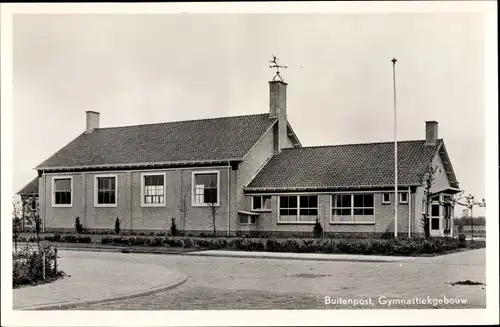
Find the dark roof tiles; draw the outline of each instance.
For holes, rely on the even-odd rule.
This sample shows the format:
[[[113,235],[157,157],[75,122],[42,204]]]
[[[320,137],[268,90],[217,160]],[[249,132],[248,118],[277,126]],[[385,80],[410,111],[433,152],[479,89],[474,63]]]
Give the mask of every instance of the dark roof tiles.
[[[279,154],[273,157],[249,184],[247,189],[258,188],[274,188],[279,189],[292,188],[366,187],[394,185],[394,142],[389,142],[379,143],[355,144],[331,146],[308,147],[285,149]],[[426,145],[424,139],[415,141],[404,141],[398,142],[398,185],[420,185],[420,176],[436,155],[443,141],[439,139],[435,145]]]
[[[89,134],[83,133],[37,167],[38,169],[57,168],[91,167],[95,166],[178,162],[201,161],[211,161],[233,159],[242,159],[246,154],[260,138],[274,123],[276,119],[270,119],[268,114],[250,115],[154,124],[96,129]]]

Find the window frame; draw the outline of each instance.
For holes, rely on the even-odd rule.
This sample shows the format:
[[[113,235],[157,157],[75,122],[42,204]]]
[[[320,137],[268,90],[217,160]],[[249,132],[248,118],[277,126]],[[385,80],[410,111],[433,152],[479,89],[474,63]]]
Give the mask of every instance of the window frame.
[[[57,208],[66,208],[73,207],[73,195],[74,191],[73,182],[73,176],[65,175],[58,175],[56,176],[52,176],[52,207]],[[55,201],[55,182],[56,180],[60,180],[62,179],[70,179],[71,189],[71,203],[69,204],[56,204]]]
[[[167,185],[166,176],[166,172],[145,172],[141,173],[141,207],[166,207],[166,195]],[[145,200],[145,177],[147,177],[148,176],[163,176],[164,180],[163,181],[163,203],[146,203]]]
[[[251,198],[251,205],[252,211],[259,212],[271,212],[272,210],[271,206],[272,196],[270,195],[252,195]],[[257,209],[254,206],[254,198],[256,197],[260,197],[261,199],[261,203],[263,203],[262,198],[264,197],[268,197],[269,199],[269,208],[261,207],[263,208]]]
[[[409,193],[407,192],[400,192],[399,195],[399,203],[402,204],[408,204],[409,202]],[[402,196],[403,194],[407,196],[406,201],[404,201],[402,200]]]
[[[257,225],[257,218],[256,216],[246,215],[240,215],[239,220],[239,224],[245,226],[253,226]],[[245,216],[247,217],[249,222],[245,223],[241,222],[241,218],[243,217]],[[252,217],[254,221],[252,224]]]
[[[196,175],[211,174],[216,174],[217,176],[217,201],[215,204],[216,208],[220,206],[220,198],[221,200],[220,193],[220,171],[218,170],[202,170],[198,171],[193,171],[192,173],[191,188],[191,206],[194,207],[207,207],[211,205],[208,203],[196,203]]]
[[[312,194],[279,194],[278,197],[277,223],[280,224],[298,224],[313,225],[317,222],[315,221],[300,221],[300,197],[303,196],[316,196],[317,198],[317,206],[315,209],[317,209],[317,217],[315,218],[319,219],[319,211],[320,213],[319,204],[319,194],[314,193]],[[295,209],[297,210],[296,219],[295,221],[283,221],[280,219],[281,215],[280,213],[281,209],[281,197],[284,197],[282,196],[295,197],[296,197],[297,201],[297,206],[296,208],[288,207],[285,209]],[[309,207],[307,208],[301,208],[304,209],[313,209],[315,208]]]
[[[376,214],[375,207],[376,209],[375,198],[375,193],[357,193],[334,193],[330,194],[330,218],[329,220],[330,224],[338,224],[359,225],[372,225],[376,223]],[[334,217],[333,213],[333,209],[337,207],[333,207],[333,195],[350,195],[351,197],[350,203],[351,203],[350,209],[351,211],[351,221],[334,221],[333,218]],[[373,221],[354,221],[354,210],[359,208],[368,209],[373,208]],[[373,196],[373,207],[358,207],[354,206],[354,195],[369,195]],[[338,208],[344,209],[348,207],[340,207]]]
[[[110,208],[117,207],[118,197],[118,181],[117,174],[97,174],[95,175],[94,176],[94,207],[99,208],[106,208],[106,207]],[[113,204],[99,204],[98,201],[98,178],[108,178],[111,177],[115,179],[115,203]]]
[[[391,193],[387,192],[383,192],[385,193],[382,193],[382,199],[381,203],[385,205],[387,204],[391,204]],[[387,201],[385,200],[385,196],[387,195],[389,196],[389,200]]]

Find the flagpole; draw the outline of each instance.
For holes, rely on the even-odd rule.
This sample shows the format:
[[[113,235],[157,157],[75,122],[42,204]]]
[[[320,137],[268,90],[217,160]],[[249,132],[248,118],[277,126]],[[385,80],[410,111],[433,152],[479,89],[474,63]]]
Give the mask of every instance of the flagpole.
[[[396,98],[396,86],[395,69],[395,65],[398,59],[394,58],[392,59],[393,67],[393,83],[394,105],[394,169],[395,173],[394,184],[394,206],[395,214],[394,235],[397,239],[398,228],[397,230],[398,216],[398,172],[397,157],[398,159],[397,152],[397,121]]]

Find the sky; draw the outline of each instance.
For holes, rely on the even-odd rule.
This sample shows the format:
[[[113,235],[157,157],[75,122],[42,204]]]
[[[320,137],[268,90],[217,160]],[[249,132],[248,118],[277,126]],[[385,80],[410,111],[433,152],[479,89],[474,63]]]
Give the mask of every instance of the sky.
[[[392,58],[397,57],[396,72],[398,123],[398,140],[425,139],[425,120],[439,121],[439,137],[443,138],[461,188],[479,198],[485,197],[484,33],[482,15],[475,13],[408,13],[344,14],[114,14],[47,14],[15,15],[13,19],[13,179],[13,187],[16,192],[37,175],[34,168],[85,130],[85,110],[100,111],[100,127],[107,127],[269,112],[269,80],[274,76],[268,62],[275,54],[288,68],[281,73],[288,85],[287,108],[289,122],[304,146],[386,141],[393,141],[393,101]]]

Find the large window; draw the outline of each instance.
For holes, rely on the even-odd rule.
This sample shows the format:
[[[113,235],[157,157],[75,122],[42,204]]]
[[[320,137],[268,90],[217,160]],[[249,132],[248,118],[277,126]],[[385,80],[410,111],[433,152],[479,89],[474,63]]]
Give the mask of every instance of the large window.
[[[166,185],[165,187],[166,179],[164,173],[143,173],[142,176],[142,206],[164,206],[166,202],[165,201],[165,193]]]
[[[219,206],[219,171],[214,171],[212,172],[193,172],[193,206],[207,206],[213,204]]]
[[[331,222],[336,223],[375,223],[374,212],[374,194],[336,194],[332,196],[332,209]]]
[[[95,206],[112,207],[116,207],[117,203],[116,175],[99,175],[95,177]]]
[[[72,177],[53,177],[53,201],[52,203],[54,207],[72,207],[72,190],[73,186]]]
[[[314,223],[318,215],[318,195],[292,195],[290,196],[279,196],[279,222],[286,223]]]
[[[252,210],[257,211],[270,211],[271,209],[271,196],[262,196],[258,195],[260,196],[253,196],[252,199]]]

